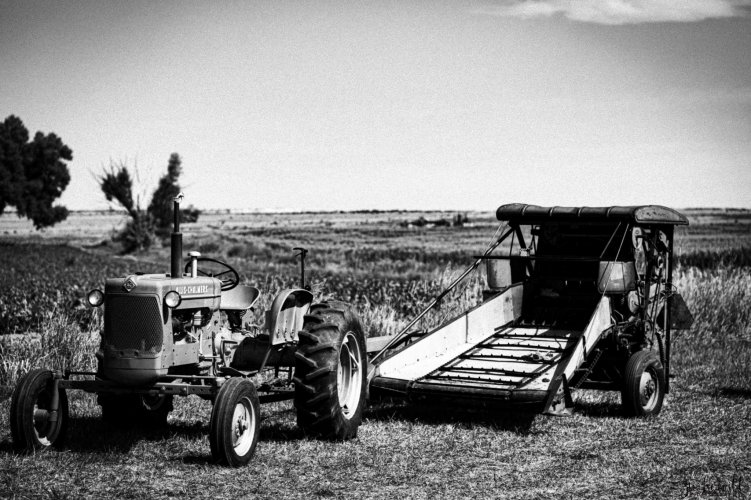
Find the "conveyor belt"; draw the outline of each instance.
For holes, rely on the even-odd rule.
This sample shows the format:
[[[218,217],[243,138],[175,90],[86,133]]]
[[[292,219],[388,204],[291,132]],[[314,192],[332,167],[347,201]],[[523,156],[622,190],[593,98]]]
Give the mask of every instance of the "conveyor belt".
[[[425,376],[417,380],[422,390],[430,390],[430,386],[435,384],[453,386],[458,391],[469,388],[507,392],[522,388],[536,378],[548,372],[560,362],[565,353],[577,340],[581,333],[567,330],[552,330],[544,328],[514,327],[501,327],[493,335]]]

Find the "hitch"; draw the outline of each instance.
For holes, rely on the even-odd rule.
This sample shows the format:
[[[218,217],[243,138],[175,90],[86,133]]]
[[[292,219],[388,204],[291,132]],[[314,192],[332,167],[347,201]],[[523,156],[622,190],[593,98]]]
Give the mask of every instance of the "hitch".
[[[300,286],[301,288],[309,291],[311,286],[307,286],[305,282],[305,257],[308,252],[308,250],[304,248],[300,247],[295,247],[292,251],[299,251],[295,256],[299,256],[300,258],[301,275],[300,282]]]

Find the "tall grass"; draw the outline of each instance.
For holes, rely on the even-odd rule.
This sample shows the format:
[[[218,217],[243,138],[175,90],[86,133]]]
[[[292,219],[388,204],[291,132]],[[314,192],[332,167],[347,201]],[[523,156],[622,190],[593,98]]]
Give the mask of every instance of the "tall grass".
[[[721,266],[713,269],[703,269],[695,267],[679,268],[674,276],[673,282],[677,289],[683,296],[695,320],[693,327],[683,334],[690,342],[697,344],[710,344],[732,340],[751,342],[751,268],[742,268],[727,266]]]
[[[686,385],[694,390],[715,395],[737,396],[748,399],[751,395],[751,299],[751,267],[739,268],[724,266],[709,270],[692,267],[679,269],[674,278],[678,291],[683,295],[694,318],[694,323],[689,330],[675,332],[673,346],[673,373]]]
[[[79,322],[66,313],[58,310],[52,310],[43,315],[39,335],[29,335],[0,343],[0,386],[13,386],[22,375],[34,368],[44,368],[63,371],[67,369],[92,371],[96,369],[95,353],[99,344],[98,326],[101,322],[99,309],[88,312],[92,317],[88,329],[82,329]]]

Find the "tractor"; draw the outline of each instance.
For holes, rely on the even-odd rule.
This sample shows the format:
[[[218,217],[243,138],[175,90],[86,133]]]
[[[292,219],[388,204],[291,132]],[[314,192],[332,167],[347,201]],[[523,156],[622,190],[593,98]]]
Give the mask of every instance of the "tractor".
[[[455,406],[477,406],[564,415],[572,413],[572,391],[587,388],[620,392],[623,409],[628,416],[642,417],[659,415],[670,387],[671,331],[690,327],[693,317],[672,282],[674,227],[688,224],[686,217],[674,210],[658,205],[599,207],[546,207],[515,203],[500,206],[495,213],[501,224],[489,247],[395,337],[369,339],[381,347],[369,360],[368,380],[371,397],[400,397],[419,404],[429,400]],[[414,327],[424,315],[485,262],[487,286],[481,304],[428,331]]]
[[[261,295],[257,288],[240,283],[239,273],[227,263],[192,252],[183,268],[179,210],[182,194],[174,199],[174,227],[171,236],[171,273],[159,274],[140,273],[107,279],[103,290],[93,289],[86,298],[91,307],[104,307],[100,349],[96,352],[97,372],[32,370],[19,381],[12,395],[10,421],[13,446],[20,451],[40,450],[63,444],[69,417],[66,390],[81,390],[96,394],[104,421],[111,425],[134,424],[157,427],[166,423],[175,396],[195,395],[213,402],[209,428],[210,453],[216,462],[231,466],[246,465],[254,454],[259,437],[260,403],[294,399],[298,425],[306,434],[326,439],[345,440],[356,436],[365,403],[367,362],[365,333],[356,314],[343,303],[333,301],[317,303],[305,282],[305,249],[300,249],[301,287],[279,291],[264,316],[264,325],[253,325],[243,319]]]

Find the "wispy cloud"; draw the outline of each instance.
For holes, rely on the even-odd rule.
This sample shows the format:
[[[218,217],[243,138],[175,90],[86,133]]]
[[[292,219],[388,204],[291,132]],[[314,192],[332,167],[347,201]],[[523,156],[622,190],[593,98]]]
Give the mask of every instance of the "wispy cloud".
[[[487,4],[474,12],[492,15],[528,19],[561,15],[574,21],[615,25],[657,22],[694,22],[716,18],[726,18],[746,15],[751,4],[751,0],[505,0],[499,3]]]

